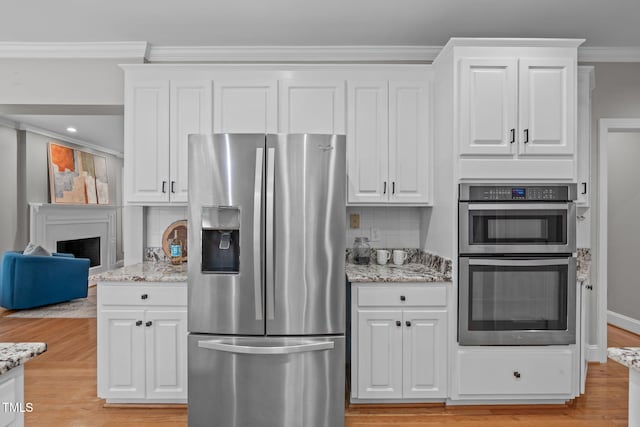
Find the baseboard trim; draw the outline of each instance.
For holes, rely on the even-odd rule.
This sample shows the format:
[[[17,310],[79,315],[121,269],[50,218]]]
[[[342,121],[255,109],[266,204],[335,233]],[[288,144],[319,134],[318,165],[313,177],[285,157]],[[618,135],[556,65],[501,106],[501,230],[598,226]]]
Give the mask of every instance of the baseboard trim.
[[[626,330],[633,333],[640,335],[640,320],[635,319],[625,315],[608,310],[607,313],[607,322],[612,325]]]
[[[598,345],[597,345],[592,344],[587,346],[586,350],[587,356],[587,361],[590,362],[595,362],[602,363],[606,362],[606,350],[604,353],[605,353],[604,360],[602,358],[603,353],[600,348]]]

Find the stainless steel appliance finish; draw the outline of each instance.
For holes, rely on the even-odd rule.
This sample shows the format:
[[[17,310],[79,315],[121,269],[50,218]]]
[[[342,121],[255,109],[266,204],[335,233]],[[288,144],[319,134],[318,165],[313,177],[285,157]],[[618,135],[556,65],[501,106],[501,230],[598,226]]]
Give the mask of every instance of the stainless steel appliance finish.
[[[461,345],[551,345],[572,344],[576,343],[576,258],[570,257],[459,257],[459,341]]]
[[[345,184],[345,137],[336,135],[298,135],[217,134],[189,136],[189,332],[189,424],[193,426],[338,426],[343,425],[345,300],[344,276]]]
[[[576,207],[574,201],[577,195],[575,184],[550,184],[529,186],[504,184],[460,184],[459,218],[459,254],[465,254],[546,253],[555,254],[572,253],[576,251]]]
[[[576,209],[574,201],[577,193],[575,184],[525,184],[460,184],[459,218],[459,344],[464,345],[560,345],[576,343],[576,297],[575,293],[576,279]]]
[[[262,427],[301,426],[330,427],[342,426],[344,422],[344,366],[345,336],[306,338],[248,338],[195,334],[190,334],[189,339],[189,426]]]

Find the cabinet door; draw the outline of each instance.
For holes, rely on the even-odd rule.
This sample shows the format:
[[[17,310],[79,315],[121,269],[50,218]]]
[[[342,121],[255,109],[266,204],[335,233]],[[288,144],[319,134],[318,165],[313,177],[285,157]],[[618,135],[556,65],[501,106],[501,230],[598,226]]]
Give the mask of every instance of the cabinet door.
[[[187,311],[183,309],[175,309],[173,310],[147,310],[145,318],[146,342],[147,355],[146,360],[147,364],[146,379],[147,399],[187,399]]]
[[[369,82],[349,81],[347,104],[348,111],[347,122],[347,157],[348,203],[377,203],[386,202],[390,191],[388,176],[388,83],[373,81]]]
[[[413,311],[403,311],[403,398],[434,398],[447,396],[447,339],[447,315],[445,310]]]
[[[586,380],[588,369],[588,356],[587,358],[588,344],[587,331],[590,324],[590,317],[589,313],[590,307],[590,297],[589,282],[585,282],[578,284],[579,298],[578,302],[580,310],[578,317],[580,328],[580,363],[580,375],[579,394],[585,394]]]
[[[576,66],[575,61],[568,58],[521,58],[519,65],[519,125],[518,146],[520,155],[569,155],[574,153],[575,149],[576,117]]]
[[[282,80],[280,84],[280,133],[306,133],[345,134],[345,81],[311,81],[307,82],[288,80]]]
[[[214,133],[277,133],[277,81],[216,81],[214,83]]]
[[[358,372],[358,398],[402,398],[402,312],[398,310],[386,311],[380,311],[358,310],[358,362],[357,366]]]
[[[490,155],[509,155],[513,153],[516,138],[517,106],[517,58],[469,58],[461,60],[460,77],[459,112],[459,149],[461,155],[485,154]]]
[[[125,95],[125,143],[124,147],[125,177],[125,201],[132,202],[165,202],[169,200],[169,81],[162,80],[133,83],[127,88]]]
[[[168,189],[171,202],[187,202],[188,190],[188,134],[195,133],[212,133],[212,109],[211,81],[171,81],[170,116],[171,120],[170,127],[171,131],[170,140],[170,181]]]
[[[389,202],[394,203],[422,204],[430,201],[428,193],[431,169],[429,155],[430,131],[429,92],[428,82],[404,82],[390,81],[389,86],[389,179],[390,183]]]
[[[591,178],[591,92],[593,89],[593,67],[587,67],[583,66],[578,68],[578,82],[577,86],[578,90],[577,101],[578,108],[577,115],[577,144],[578,174],[578,198],[577,202],[578,206],[590,207]]]
[[[144,317],[144,310],[110,309],[100,311],[98,322],[98,389],[99,397],[106,398],[145,398],[145,342],[143,321]]]

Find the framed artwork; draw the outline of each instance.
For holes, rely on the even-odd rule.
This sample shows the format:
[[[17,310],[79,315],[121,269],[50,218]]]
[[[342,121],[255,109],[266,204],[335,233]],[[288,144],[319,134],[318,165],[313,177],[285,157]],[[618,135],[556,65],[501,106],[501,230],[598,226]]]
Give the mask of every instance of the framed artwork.
[[[105,157],[53,143],[48,143],[48,148],[50,195],[51,203],[72,204],[109,204],[108,180]]]

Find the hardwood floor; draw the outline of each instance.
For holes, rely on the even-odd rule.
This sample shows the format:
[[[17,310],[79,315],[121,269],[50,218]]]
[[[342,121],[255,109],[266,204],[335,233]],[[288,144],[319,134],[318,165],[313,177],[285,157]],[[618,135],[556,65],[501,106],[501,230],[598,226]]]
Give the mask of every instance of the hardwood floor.
[[[104,402],[96,397],[96,319],[27,319],[0,317],[0,341],[43,341],[48,343],[48,351],[25,365],[25,400],[33,404],[34,411],[25,415],[26,426],[71,426],[75,427],[140,426],[185,426],[187,422],[187,410],[183,408],[150,409],[146,408],[104,408]],[[386,426],[407,427],[451,425],[472,426],[627,426],[628,369],[610,360],[607,364],[590,364],[585,394],[569,405],[561,407],[502,407],[492,406],[454,407],[415,405],[388,407],[351,407],[346,410],[345,427],[377,427]],[[640,346],[640,336],[609,326],[609,346]]]

